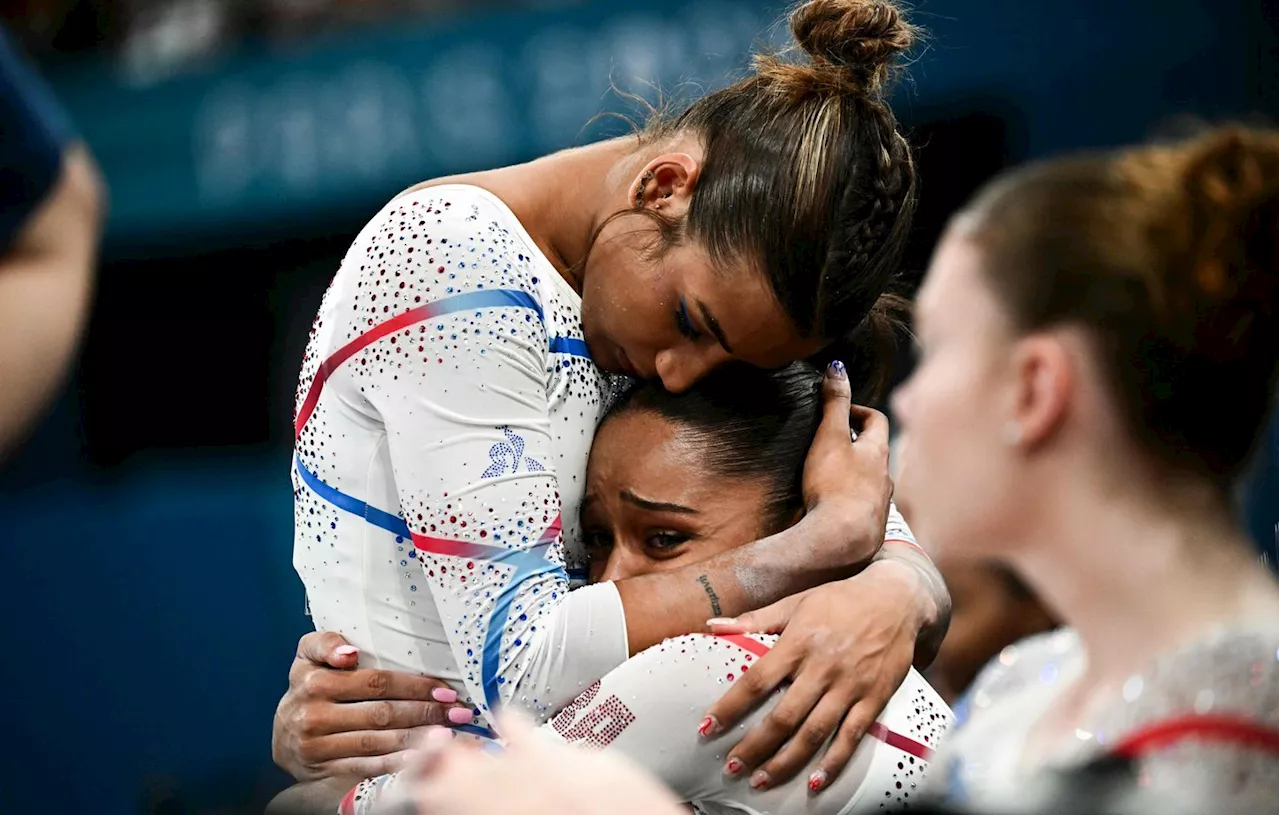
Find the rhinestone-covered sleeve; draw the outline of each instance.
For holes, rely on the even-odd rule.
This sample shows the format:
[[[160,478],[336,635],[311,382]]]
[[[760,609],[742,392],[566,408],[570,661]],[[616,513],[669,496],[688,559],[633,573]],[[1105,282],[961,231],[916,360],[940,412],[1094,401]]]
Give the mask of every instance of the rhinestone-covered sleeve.
[[[400,512],[460,672],[479,715],[514,701],[539,718],[567,703],[586,685],[626,658],[626,633],[620,600],[611,585],[569,593],[564,565],[561,510],[548,391],[548,333],[538,277],[543,268],[505,225],[510,216],[484,195],[468,195],[463,188],[428,189],[395,200],[366,226],[343,261],[347,284],[330,309],[339,321],[332,346],[342,349],[314,368],[319,372],[301,399],[298,419],[300,460],[323,462],[324,424],[308,423],[309,396],[319,378],[334,370],[325,398],[341,399],[383,426]]]

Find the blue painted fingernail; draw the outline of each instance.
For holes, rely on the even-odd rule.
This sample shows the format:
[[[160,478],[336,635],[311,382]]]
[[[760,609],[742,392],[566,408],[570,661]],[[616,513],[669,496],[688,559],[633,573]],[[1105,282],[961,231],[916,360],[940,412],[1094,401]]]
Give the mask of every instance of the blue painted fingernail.
[[[847,372],[844,363],[839,360],[833,360],[828,367],[828,375],[836,379],[847,380]]]

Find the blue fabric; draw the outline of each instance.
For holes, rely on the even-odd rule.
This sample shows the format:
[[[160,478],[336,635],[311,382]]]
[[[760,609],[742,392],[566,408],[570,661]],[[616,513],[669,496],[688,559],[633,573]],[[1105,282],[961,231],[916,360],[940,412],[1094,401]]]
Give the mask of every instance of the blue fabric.
[[[0,251],[8,249],[25,220],[52,188],[59,175],[63,151],[71,139],[72,131],[69,120],[49,89],[20,55],[5,31],[0,27],[0,197]]]
[[[1274,410],[1256,461],[1243,483],[1242,508],[1244,522],[1262,555],[1273,572],[1277,571],[1277,494],[1280,489],[1280,478],[1278,474],[1277,454],[1280,443],[1279,415]]]
[[[558,353],[587,358],[590,359],[590,354],[584,341],[579,339],[559,336],[553,337],[549,340],[549,349],[551,353]]]

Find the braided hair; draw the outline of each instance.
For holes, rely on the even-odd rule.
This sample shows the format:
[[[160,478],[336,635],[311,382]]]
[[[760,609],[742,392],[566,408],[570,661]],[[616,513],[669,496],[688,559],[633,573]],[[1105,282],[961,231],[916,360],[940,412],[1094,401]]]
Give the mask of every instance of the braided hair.
[[[786,52],[757,55],[753,75],[697,101],[677,117],[652,121],[642,138],[661,139],[681,133],[696,133],[705,145],[705,162],[687,214],[679,223],[646,209],[635,210],[659,222],[658,252],[687,238],[704,245],[713,263],[725,268],[745,264],[761,270],[798,333],[837,346],[851,369],[851,379],[864,385],[858,399],[874,399],[888,382],[890,358],[907,301],[895,294],[900,260],[916,204],[916,177],[913,155],[884,96],[898,58],[914,44],[915,32],[891,0],[809,0],[793,8],[788,21],[796,44]]]

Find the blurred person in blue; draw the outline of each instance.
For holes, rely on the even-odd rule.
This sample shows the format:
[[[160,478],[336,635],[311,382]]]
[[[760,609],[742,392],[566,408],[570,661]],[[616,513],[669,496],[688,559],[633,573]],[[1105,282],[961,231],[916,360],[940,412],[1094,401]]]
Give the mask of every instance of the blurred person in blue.
[[[368,668],[435,677],[450,685],[435,691],[462,704],[461,728],[488,737],[496,710],[513,704],[544,721],[621,663],[669,638],[707,629],[708,618],[733,617],[807,590],[776,645],[703,716],[691,737],[722,742],[725,773],[759,791],[783,782],[823,751],[810,781],[817,792],[838,774],[913,662],[928,662],[944,628],[948,598],[935,569],[917,548],[885,540],[890,503],[886,422],[871,418],[853,443],[848,389],[826,401],[827,420],[815,438],[804,469],[805,516],[791,528],[685,567],[581,587],[590,560],[578,523],[589,450],[599,417],[631,378],[654,380],[678,394],[731,359],[766,369],[822,353],[851,361],[832,364],[827,376],[872,387],[870,362],[887,356],[903,300],[892,293],[915,202],[914,160],[885,97],[886,82],[915,32],[888,0],[808,0],[789,16],[798,56],[759,55],[753,74],[630,137],[567,150],[527,164],[426,182],[393,199],[357,236],[324,298],[303,363],[296,403],[294,559],[318,627],[341,635]],[[359,735],[321,760],[403,752],[401,731]],[[781,703],[739,741],[734,726],[746,712],[788,680]],[[339,682],[302,658],[294,669],[313,690]]]
[[[984,670],[957,709],[958,722],[939,753],[927,786],[952,802],[989,810],[1015,810],[1048,775],[1099,764],[1126,766],[1129,788],[1157,798],[1160,812],[1276,812],[1277,803],[1278,594],[1275,579],[1259,561],[1232,505],[1233,490],[1273,412],[1277,346],[1277,133],[1224,127],[1187,141],[1045,162],[1004,176],[988,185],[950,222],[917,299],[918,368],[894,396],[893,407],[908,437],[898,484],[920,532],[949,556],[994,559],[1010,567],[1067,627],[1008,647]]]
[[[51,92],[17,51],[5,31],[0,28],[0,195],[4,196],[0,217],[0,458],[13,449],[57,392],[72,362],[89,310],[105,195],[97,170],[84,144],[74,138],[70,123]]]

